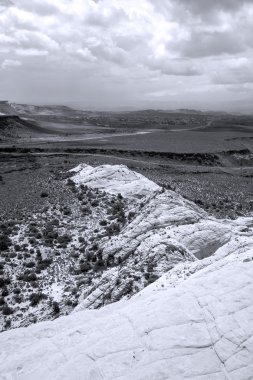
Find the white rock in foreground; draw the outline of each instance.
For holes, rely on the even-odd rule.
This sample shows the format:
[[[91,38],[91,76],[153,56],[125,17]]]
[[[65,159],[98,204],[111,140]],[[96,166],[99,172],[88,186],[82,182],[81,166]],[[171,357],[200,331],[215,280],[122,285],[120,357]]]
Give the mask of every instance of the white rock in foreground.
[[[163,380],[167,379],[240,380],[252,379],[253,369],[253,249],[241,254],[235,253],[208,266],[174,287],[170,283],[170,277],[176,276],[176,268],[127,302],[119,302],[97,310],[82,311],[57,320],[6,332],[0,335],[1,358],[0,365],[0,378],[6,380],[12,379],[27,380],[89,380],[93,379],[114,380]]]

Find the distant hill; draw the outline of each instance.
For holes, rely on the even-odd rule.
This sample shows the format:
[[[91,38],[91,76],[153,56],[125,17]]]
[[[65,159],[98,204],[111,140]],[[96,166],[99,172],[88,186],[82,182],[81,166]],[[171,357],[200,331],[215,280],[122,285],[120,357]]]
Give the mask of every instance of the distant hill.
[[[15,115],[9,116],[11,115],[0,115],[0,141],[5,141],[25,137],[34,137],[39,135],[44,134],[52,133],[52,131],[46,129],[39,126],[35,121],[27,120]]]
[[[0,116],[7,115],[15,115],[18,113],[14,110],[16,109],[7,101],[0,101]]]

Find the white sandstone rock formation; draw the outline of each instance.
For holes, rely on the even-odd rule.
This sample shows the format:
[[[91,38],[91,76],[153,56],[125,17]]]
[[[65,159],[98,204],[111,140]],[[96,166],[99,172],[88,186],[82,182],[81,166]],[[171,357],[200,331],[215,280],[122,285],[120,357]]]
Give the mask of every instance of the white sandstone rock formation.
[[[151,192],[158,190],[160,187],[140,174],[132,171],[123,165],[102,165],[97,167],[93,167],[85,164],[81,164],[70,171],[76,173],[72,179],[76,184],[83,184],[96,189],[104,190],[107,192],[115,194],[120,193],[124,196],[129,197],[140,197],[144,195],[150,195]]]
[[[83,184],[110,193],[123,195],[126,209],[135,211],[135,215],[115,237],[101,239],[102,256],[122,263],[106,267],[98,281],[83,292],[83,298],[74,313],[51,322],[44,322],[25,328],[21,328],[0,334],[0,380],[79,380],[180,380],[184,379],[207,380],[252,380],[253,373],[253,217],[234,220],[219,220],[210,216],[200,208],[171,191],[165,191],[142,176],[122,166],[105,166],[93,168],[84,164],[73,170],[73,180],[78,186]],[[149,286],[143,281],[149,270],[159,278]],[[89,310],[106,304],[109,296],[111,302],[121,300],[96,310]],[[132,298],[126,300],[126,286]]]
[[[83,184],[93,188],[98,188],[106,192],[121,193],[124,197],[127,207],[137,213],[134,219],[123,228],[118,235],[114,236],[110,239],[102,240],[100,246],[103,251],[103,258],[113,257],[115,261],[119,260],[123,263],[121,267],[109,268],[95,285],[85,290],[83,294],[84,301],[80,300],[77,311],[86,308],[96,308],[108,303],[108,297],[112,301],[118,300],[129,291],[130,296],[145,287],[145,275],[151,267],[153,275],[159,277],[178,263],[188,261],[194,261],[211,256],[221,249],[228,250],[227,254],[233,252],[234,244],[240,241],[239,247],[245,245],[244,241],[249,236],[249,242],[253,242],[252,238],[253,230],[253,218],[240,218],[236,221],[216,219],[192,202],[188,201],[173,191],[164,190],[140,174],[131,171],[123,165],[106,165],[95,167],[82,164],[72,170],[75,174],[71,179],[79,186]]]
[[[188,263],[187,268],[180,264],[167,274],[128,301],[121,301],[97,310],[87,310],[78,312],[51,322],[45,322],[35,325],[6,332],[0,335],[1,358],[0,365],[0,379],[5,380],[13,379],[26,380],[96,380],[169,380],[195,379],[200,380],[249,380],[253,377],[253,249],[249,249],[244,252],[237,251],[219,260],[204,259],[211,261],[207,266],[197,270],[196,263]],[[185,281],[182,277],[183,269],[187,275]]]

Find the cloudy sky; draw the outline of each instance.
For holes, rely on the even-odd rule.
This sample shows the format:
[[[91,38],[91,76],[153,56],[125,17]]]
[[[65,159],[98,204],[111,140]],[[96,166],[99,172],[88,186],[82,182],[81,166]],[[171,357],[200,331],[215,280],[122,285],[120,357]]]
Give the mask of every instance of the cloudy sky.
[[[116,108],[120,107],[151,108],[182,108],[219,109],[252,112],[253,86],[253,0],[76,0],[0,0],[0,98],[18,102],[39,103],[76,104],[91,108]]]

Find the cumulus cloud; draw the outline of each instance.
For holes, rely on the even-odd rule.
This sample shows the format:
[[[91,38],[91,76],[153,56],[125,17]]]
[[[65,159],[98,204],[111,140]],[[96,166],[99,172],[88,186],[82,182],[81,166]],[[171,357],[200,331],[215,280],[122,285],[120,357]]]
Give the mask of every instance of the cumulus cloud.
[[[2,70],[11,68],[15,68],[21,66],[21,62],[17,60],[7,59],[6,59],[2,62],[1,67]]]
[[[99,98],[103,104],[102,94],[110,94],[110,103],[118,102],[120,93],[124,102],[138,101],[147,94],[159,93],[164,94],[164,102],[169,93],[187,100],[194,87],[199,96],[208,97],[208,86],[231,86],[230,93],[240,81],[245,83],[244,89],[248,88],[246,84],[252,82],[252,48],[252,27],[253,5],[251,0],[214,0],[210,1],[196,0],[111,0],[21,0],[0,0],[0,59],[3,76],[3,69],[10,68],[1,80],[8,98],[12,95],[11,83],[15,70],[20,77],[16,82],[16,86],[20,86],[19,95],[26,88],[25,93],[29,96],[27,88],[31,85],[31,97],[43,101],[54,95],[54,102],[63,101],[63,88],[66,88],[65,100],[78,100],[90,96],[94,102]],[[233,66],[233,62],[241,62],[241,67]],[[54,92],[50,86],[54,81]],[[59,88],[59,99],[57,99],[57,88]]]

